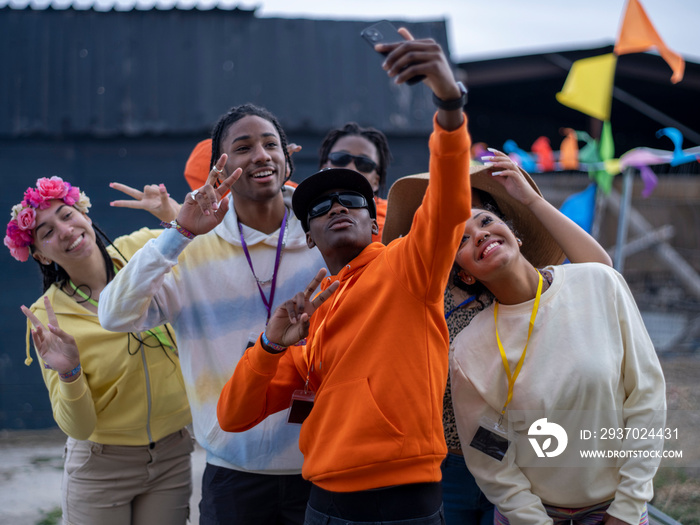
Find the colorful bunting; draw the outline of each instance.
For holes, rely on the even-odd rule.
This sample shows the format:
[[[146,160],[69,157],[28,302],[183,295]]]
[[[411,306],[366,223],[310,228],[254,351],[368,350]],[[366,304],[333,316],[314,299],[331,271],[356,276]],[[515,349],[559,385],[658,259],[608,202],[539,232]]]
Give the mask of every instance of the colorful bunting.
[[[559,163],[562,170],[577,170],[579,167],[579,155],[578,140],[576,131],[571,128],[565,128],[560,131],[566,135],[560,146]]]
[[[609,120],[610,116],[615,68],[617,57],[613,54],[607,54],[578,60],[573,63],[561,92],[557,93],[556,97],[559,102],[571,108],[603,121]]]
[[[492,154],[487,151],[487,145],[483,142],[477,142],[472,145],[471,150],[471,159],[480,159],[485,156],[489,156]]]
[[[648,198],[656,187],[658,183],[658,178],[654,173],[648,165],[642,165],[638,167],[643,184],[643,189],[641,194],[643,198]]]
[[[571,195],[565,200],[559,210],[590,234],[591,233],[595,209],[595,203],[597,188],[595,184],[590,184],[584,191]]]
[[[668,127],[657,131],[656,134],[657,138],[664,136],[670,138],[674,145],[674,150],[673,157],[670,163],[671,166],[675,166],[696,160],[699,160],[697,155],[687,154],[682,150],[683,136],[679,129]]]
[[[626,153],[619,158],[621,169],[634,168],[640,172],[640,176],[643,183],[642,198],[648,198],[658,184],[658,179],[649,166],[664,163],[672,157],[668,152],[646,148],[636,148]]]
[[[678,83],[684,77],[685,61],[681,56],[668,48],[657,32],[647,15],[644,9],[638,0],[629,0],[627,6],[614,51],[618,56],[623,54],[643,52],[655,47],[674,72],[671,78],[672,83]]]
[[[532,173],[537,171],[537,166],[533,158],[530,154],[519,148],[516,142],[510,139],[503,144],[503,151],[507,154],[519,165],[526,171]]]
[[[561,144],[559,153],[552,151],[548,138],[540,137],[533,145],[533,154],[538,160],[537,164],[533,159],[533,155],[520,149],[513,140],[508,140],[504,145],[504,151],[509,154],[517,164],[530,173],[550,171],[578,169],[587,170],[596,187],[607,193],[611,191],[613,177],[625,169],[634,168],[639,171],[643,185],[642,196],[646,198],[652,193],[658,183],[658,179],[649,166],[663,164],[674,166],[689,162],[700,161],[700,146],[682,150],[683,134],[675,128],[665,128],[656,132],[657,137],[667,136],[674,144],[674,150],[670,151],[648,148],[636,148],[627,152],[618,159],[614,158],[614,146],[610,122],[604,122],[600,140],[593,139],[588,133],[567,128],[559,130],[566,135]],[[560,160],[551,164],[538,162],[542,153],[547,157]],[[586,143],[579,150],[578,141]],[[573,219],[574,212],[569,216]]]
[[[673,166],[700,159],[700,148],[682,149],[683,136],[676,128],[665,128],[657,132],[657,137],[666,136],[674,143],[674,152],[668,152],[644,148],[632,150],[617,160],[614,156],[614,146],[610,118],[617,56],[628,53],[643,52],[655,47],[673,71],[672,82],[676,83],[683,79],[685,63],[682,57],[668,48],[658,34],[638,0],[628,0],[613,53],[578,60],[573,63],[561,91],[555,95],[560,103],[602,121],[603,125],[600,140],[596,141],[586,133],[568,128],[561,130],[565,137],[561,144],[558,159],[546,137],[540,137],[532,145],[532,155],[520,149],[514,141],[508,140],[504,145],[504,151],[527,172],[544,171],[586,169],[595,183],[582,193],[572,196],[565,204],[567,209],[583,227],[590,227],[597,188],[606,193],[611,192],[613,176],[629,166],[639,170],[644,186],[642,195],[647,198],[659,182],[649,165],[668,161]],[[578,141],[586,142],[579,151]]]
[[[637,168],[644,165],[645,166],[663,164],[671,161],[672,153],[667,151],[648,148],[635,148],[623,154],[620,158],[620,166],[623,170],[629,167],[633,167]]]
[[[545,172],[550,171],[554,171],[555,165],[554,155],[551,146],[550,141],[546,136],[541,136],[535,141],[531,147],[532,152],[535,154],[537,166],[539,170]]]

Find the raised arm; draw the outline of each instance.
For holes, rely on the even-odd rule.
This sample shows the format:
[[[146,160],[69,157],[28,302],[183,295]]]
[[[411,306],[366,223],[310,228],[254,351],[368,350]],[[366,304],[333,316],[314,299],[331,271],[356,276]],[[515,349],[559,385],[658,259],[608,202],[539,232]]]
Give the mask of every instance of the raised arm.
[[[407,41],[411,41],[410,46],[404,43],[392,44],[379,44],[375,47],[378,52],[389,52],[383,66],[389,76],[394,78],[395,83],[400,84],[413,77],[421,75],[426,77],[423,81],[440,100],[447,101],[457,100],[462,97],[462,93],[453,75],[446,57],[440,46],[432,39],[415,40],[409,31],[405,28],[399,28],[399,32]],[[464,115],[461,106],[450,110],[438,108],[437,121],[440,126],[447,131],[452,131],[458,129],[464,121]]]
[[[535,191],[527,182],[520,168],[504,153],[494,149],[488,149],[494,155],[482,158],[487,166],[493,166],[495,170],[492,175],[503,185],[510,195],[529,208],[545,227],[561,247],[571,263],[591,262],[598,262],[612,267],[612,260],[606,251],[594,238]]]
[[[167,275],[178,262],[178,257],[196,235],[207,233],[222,221],[228,209],[228,200],[221,198],[240,175],[240,168],[227,177],[217,189],[212,184],[225,169],[226,155],[222,155],[210,173],[206,184],[198,190],[188,193],[178,215],[178,229],[171,228],[136,252],[129,262],[101,292],[98,309],[100,323],[108,330],[121,332],[142,331],[172,320],[175,313],[187,299],[175,284],[172,275]]]
[[[463,111],[462,92],[454,77],[444,52],[433,39],[413,40],[409,32],[402,28],[398,31],[408,40],[398,43],[376,45],[375,50],[388,53],[383,67],[396,83],[401,83],[419,74],[426,77],[423,81],[440,101],[434,121],[434,130],[430,138],[430,179],[423,203],[418,209],[407,241],[395,244],[391,249],[393,265],[397,275],[402,275],[407,287],[418,297],[429,302],[442,301],[448,275],[464,229],[464,223],[470,215],[471,201],[469,174],[471,141],[466,128],[467,119]]]

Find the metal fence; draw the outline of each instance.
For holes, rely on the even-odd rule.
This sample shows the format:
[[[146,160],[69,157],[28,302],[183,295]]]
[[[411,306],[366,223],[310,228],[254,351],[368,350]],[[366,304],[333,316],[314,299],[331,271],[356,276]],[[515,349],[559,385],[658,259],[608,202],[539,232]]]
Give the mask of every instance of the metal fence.
[[[649,196],[642,197],[644,186],[635,169],[631,173],[630,200],[624,257],[621,272],[629,285],[642,314],[647,328],[658,352],[666,355],[695,354],[700,348],[700,164],[696,162],[674,167],[663,165],[653,167],[653,171],[658,178],[658,184]],[[613,182],[613,189],[608,196],[598,192],[596,217],[594,226],[595,236],[617,262],[616,248],[619,231],[620,209],[625,205],[623,175],[618,175]],[[580,172],[558,172],[533,176],[544,194],[551,203],[559,206],[570,196],[585,189],[591,182],[587,174]]]

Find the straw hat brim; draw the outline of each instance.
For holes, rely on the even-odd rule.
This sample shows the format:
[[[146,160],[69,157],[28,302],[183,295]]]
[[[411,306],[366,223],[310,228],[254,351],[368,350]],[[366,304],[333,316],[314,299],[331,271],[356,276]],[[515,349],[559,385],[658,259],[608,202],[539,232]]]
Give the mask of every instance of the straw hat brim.
[[[539,268],[549,265],[560,264],[566,259],[564,252],[545,227],[527,207],[510,196],[502,185],[491,174],[491,169],[480,165],[470,167],[471,187],[488,193],[492,197],[506,219],[511,222],[523,244],[521,251],[531,264]],[[409,232],[415,212],[422,202],[428,184],[429,173],[421,173],[400,178],[391,186],[388,196],[387,214],[381,241],[386,244],[397,238],[405,235]],[[543,195],[529,174],[521,170],[529,184],[538,194]]]

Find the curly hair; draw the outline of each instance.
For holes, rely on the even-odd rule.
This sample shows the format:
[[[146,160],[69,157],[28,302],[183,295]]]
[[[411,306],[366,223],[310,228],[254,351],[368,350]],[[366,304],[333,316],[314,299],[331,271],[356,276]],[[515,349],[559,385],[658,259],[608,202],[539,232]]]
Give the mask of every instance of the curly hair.
[[[226,132],[231,125],[246,116],[256,116],[268,121],[273,124],[280,138],[281,146],[289,169],[289,173],[284,181],[290,180],[294,169],[292,158],[287,149],[288,143],[287,137],[278,120],[271,112],[264,108],[253,104],[248,103],[241,105],[232,107],[227,113],[221,116],[219,120],[212,129],[212,154],[210,162],[210,168],[213,167],[221,155],[221,141]]]
[[[379,186],[375,194],[377,194],[385,188],[387,169],[392,159],[386,136],[380,131],[371,127],[362,127],[354,122],[348,122],[341,128],[332,129],[328,132],[321,145],[319,151],[319,168],[326,164],[332,148],[339,139],[346,136],[361,136],[367,140],[375,146],[379,157],[379,162],[376,170],[379,177]]]

